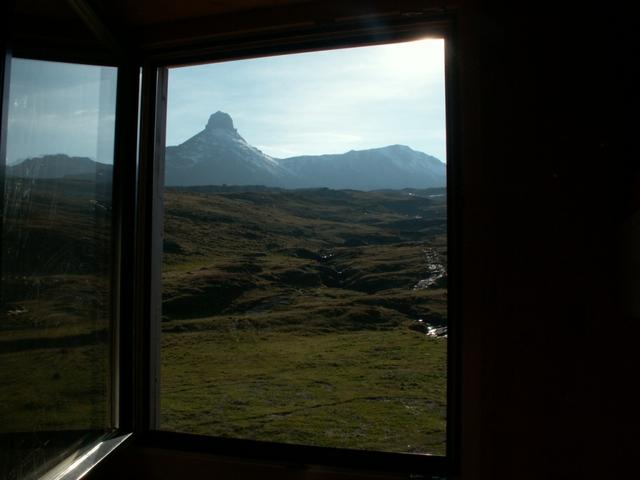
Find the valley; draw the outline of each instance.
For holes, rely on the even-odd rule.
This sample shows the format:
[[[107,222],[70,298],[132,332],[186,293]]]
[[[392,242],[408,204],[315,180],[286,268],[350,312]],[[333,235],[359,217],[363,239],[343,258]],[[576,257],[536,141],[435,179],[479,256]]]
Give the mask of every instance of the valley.
[[[204,130],[178,147],[167,147],[162,279],[161,356],[161,429],[216,436],[354,449],[444,454],[446,446],[447,324],[447,229],[445,167],[438,159],[399,145],[342,154],[273,159],[246,143],[233,127],[230,116],[217,111]],[[45,430],[99,430],[109,425],[111,283],[111,166],[61,154],[28,159],[7,169],[3,231],[0,359],[12,368],[0,371],[0,384],[18,387],[17,398],[10,388],[0,392],[0,401],[8,407],[0,417],[5,433]],[[340,188],[315,188],[321,182]],[[370,189],[387,181],[388,189]],[[433,188],[413,188],[433,183]]]
[[[442,189],[367,192],[323,189],[285,190],[261,187],[172,187],[165,190],[165,249],[163,283],[161,428],[210,435],[336,447],[444,454],[446,419],[446,336],[447,314],[446,275],[446,200]]]

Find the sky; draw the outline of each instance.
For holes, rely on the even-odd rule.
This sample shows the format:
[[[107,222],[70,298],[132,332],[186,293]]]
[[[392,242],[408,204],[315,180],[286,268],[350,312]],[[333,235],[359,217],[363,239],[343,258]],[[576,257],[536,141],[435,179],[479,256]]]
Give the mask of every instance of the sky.
[[[63,153],[72,156],[83,156],[105,163],[113,163],[113,158],[117,69],[113,67],[92,66],[14,58],[11,63],[7,143],[7,164],[15,163],[27,158],[49,154]]]
[[[218,110],[230,114],[239,133],[252,145],[274,158],[335,153],[400,144],[406,145],[446,161],[444,69],[444,40],[430,39],[396,44],[277,56],[186,67],[172,68],[169,75],[167,123],[167,145],[178,145],[203,129],[210,115]]]
[[[444,40],[430,39],[386,45],[333,50],[218,63],[170,69],[167,120],[167,145],[177,145],[202,130],[211,114],[219,110],[230,114],[239,133],[250,143],[275,158],[332,153],[402,144],[446,161],[444,74]],[[83,156],[105,163],[113,163],[113,153],[117,70],[113,68],[21,59],[15,58],[11,64],[7,149],[7,163],[12,164],[29,157],[61,153],[73,156]]]

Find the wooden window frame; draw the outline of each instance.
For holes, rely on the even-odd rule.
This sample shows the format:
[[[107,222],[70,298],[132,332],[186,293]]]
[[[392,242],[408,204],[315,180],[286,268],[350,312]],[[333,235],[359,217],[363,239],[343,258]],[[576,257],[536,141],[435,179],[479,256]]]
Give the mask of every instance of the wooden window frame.
[[[109,454],[135,441],[136,445],[241,458],[245,461],[261,461],[416,475],[420,477],[437,477],[455,475],[459,472],[460,447],[461,359],[460,255],[462,238],[458,114],[458,70],[456,50],[456,21],[453,15],[436,13],[379,18],[370,15],[366,21],[348,20],[275,29],[251,34],[228,33],[195,42],[130,50],[123,48],[111,35],[107,38],[112,54],[99,52],[94,56],[69,50],[38,53],[28,46],[11,45],[10,39],[4,39],[4,60],[0,76],[4,86],[0,103],[3,125],[0,148],[6,148],[6,78],[12,54],[24,58],[118,66],[113,197],[113,344],[112,352],[114,433],[100,440],[104,444],[86,445],[82,473],[77,468],[55,478],[74,478],[99,464]],[[445,73],[447,148],[448,300],[447,403],[447,443],[445,456],[363,451],[202,436],[159,431],[160,320],[161,308],[162,205],[168,67],[361,46],[379,45],[413,40],[426,37],[445,38]],[[98,27],[98,36],[104,36],[104,28]],[[94,17],[89,22],[101,22]]]

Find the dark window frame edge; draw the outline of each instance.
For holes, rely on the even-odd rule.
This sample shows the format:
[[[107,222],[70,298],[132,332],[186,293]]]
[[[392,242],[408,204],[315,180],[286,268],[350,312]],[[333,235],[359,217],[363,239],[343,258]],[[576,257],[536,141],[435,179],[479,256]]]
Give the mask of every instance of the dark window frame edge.
[[[128,59],[118,66],[118,77],[116,103],[116,113],[112,199],[113,205],[112,232],[113,244],[112,248],[113,294],[112,365],[113,396],[112,419],[114,427],[121,432],[132,432],[134,427],[134,394],[135,388],[134,363],[135,321],[134,316],[135,240],[137,176],[139,155],[138,149],[139,133],[140,87],[140,66],[132,59]]]
[[[456,479],[460,474],[461,450],[462,374],[462,327],[463,313],[461,300],[463,287],[462,266],[463,219],[462,172],[460,149],[461,142],[460,117],[459,56],[457,30],[457,21],[451,18],[449,35],[445,39],[445,99],[447,167],[447,217],[448,283],[456,286],[447,290],[447,313],[448,333],[447,356],[447,440],[446,453],[448,474]]]
[[[156,428],[159,422],[160,381],[159,377],[160,355],[161,278],[162,264],[156,260],[162,258],[163,214],[162,196],[164,183],[164,157],[166,104],[168,72],[166,68],[147,64],[142,66],[142,83],[140,125],[140,156],[137,199],[138,203],[136,225],[136,265],[134,329],[135,341],[134,348],[135,404],[134,432],[145,432]]]
[[[277,29],[266,32],[247,33],[242,35],[230,33],[207,40],[190,42],[184,45],[170,45],[148,50],[142,49],[139,53],[145,63],[159,67],[176,67],[283,55],[355,47],[391,44],[427,38],[443,38],[447,40],[455,35],[456,16],[452,14],[442,14],[435,16],[404,17],[394,20],[383,18],[379,20],[374,16],[364,20]]]

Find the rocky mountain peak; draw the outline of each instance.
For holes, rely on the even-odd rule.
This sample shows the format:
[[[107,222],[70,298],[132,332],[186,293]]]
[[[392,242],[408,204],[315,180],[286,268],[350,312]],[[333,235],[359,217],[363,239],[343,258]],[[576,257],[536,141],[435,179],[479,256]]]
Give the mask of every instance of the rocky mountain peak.
[[[205,130],[209,131],[212,130],[225,130],[235,132],[235,130],[231,116],[224,112],[218,111],[211,115],[206,126]]]
[[[167,146],[165,158],[165,176],[167,185],[261,185],[284,188],[324,188],[365,190],[439,187],[445,186],[447,166],[435,158],[402,145],[397,145],[337,154],[302,156],[279,159],[272,158],[250,144],[238,133],[229,114],[218,110],[210,116],[205,129],[177,146]]]

